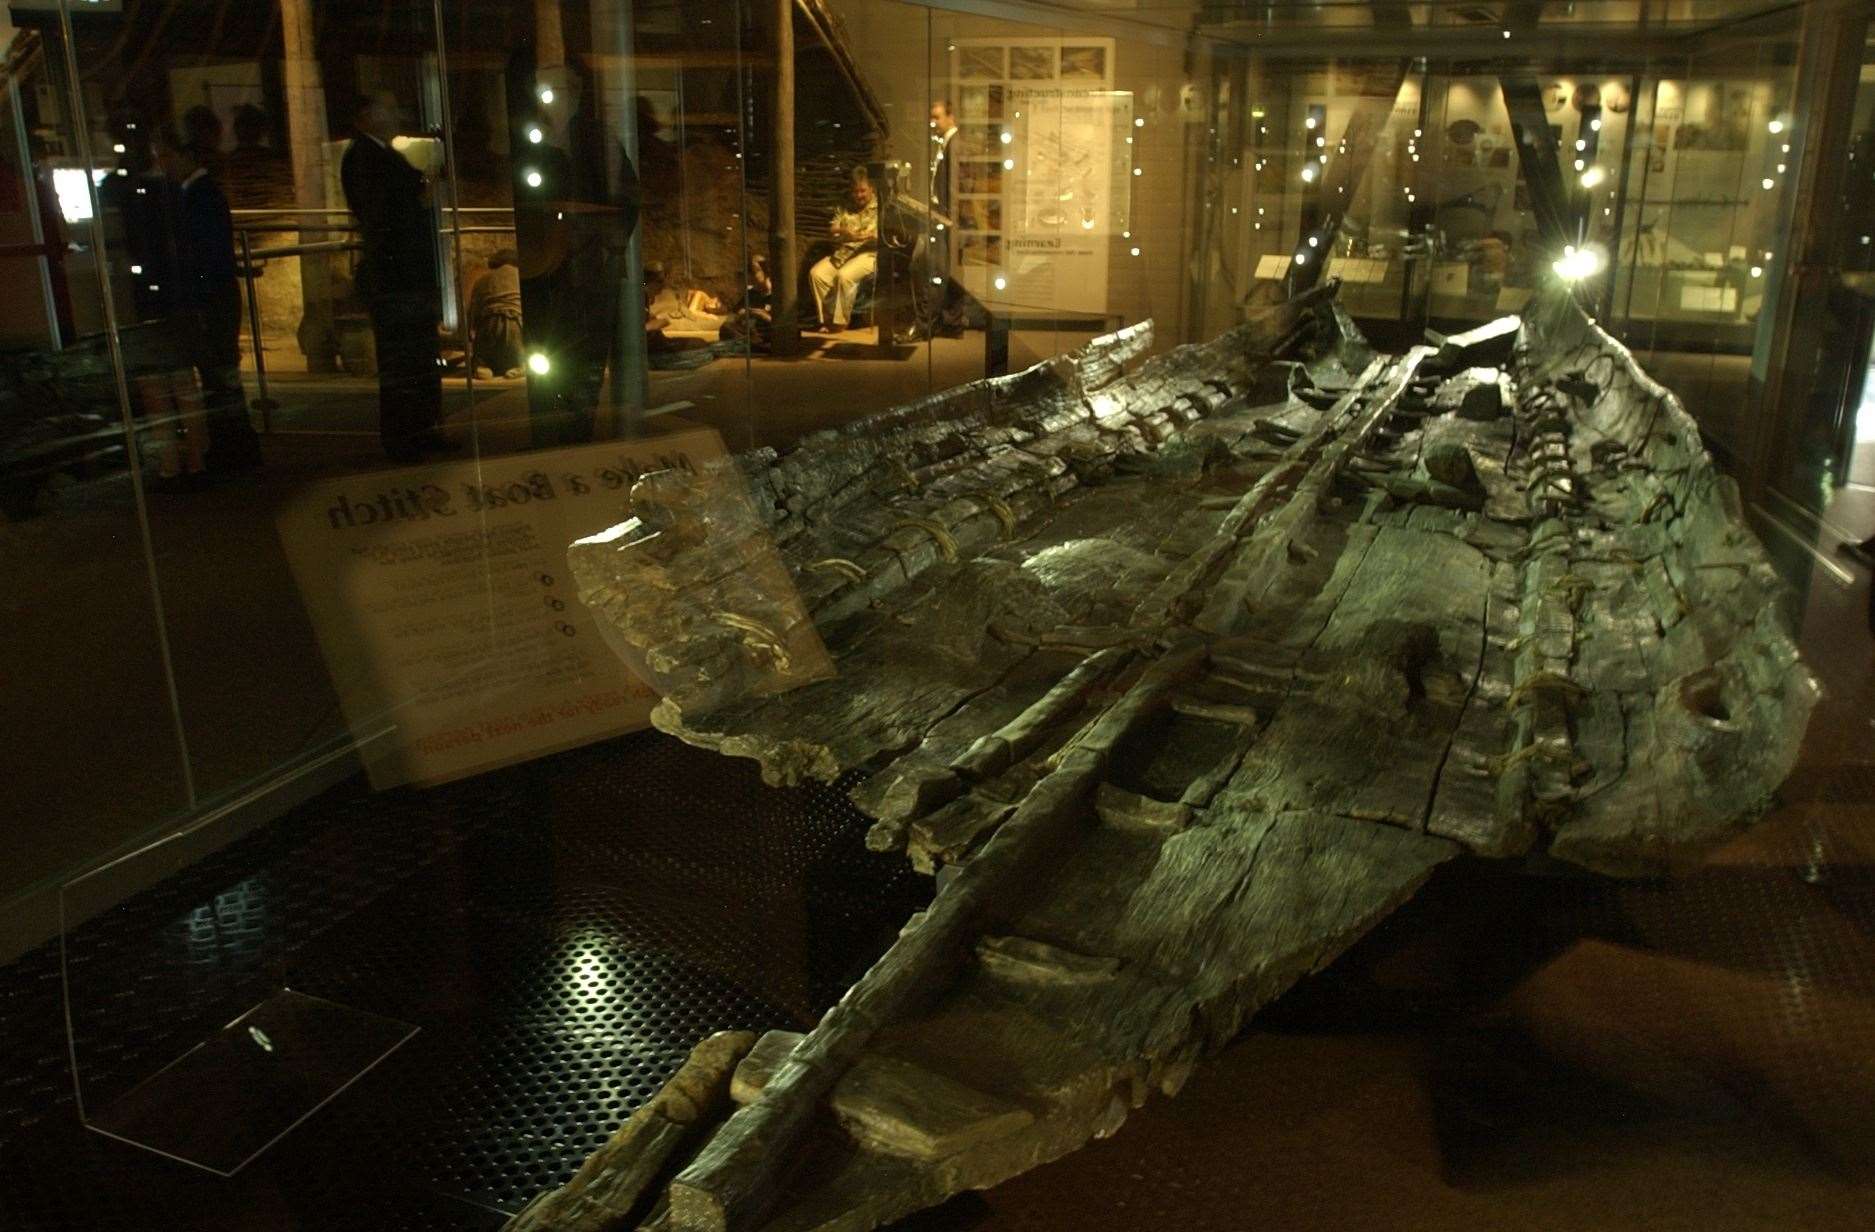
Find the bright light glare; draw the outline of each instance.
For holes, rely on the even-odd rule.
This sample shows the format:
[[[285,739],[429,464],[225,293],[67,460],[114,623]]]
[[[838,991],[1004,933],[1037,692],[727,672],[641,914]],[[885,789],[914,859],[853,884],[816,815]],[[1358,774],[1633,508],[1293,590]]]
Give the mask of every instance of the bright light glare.
[[[1301,172],[1302,179],[1306,182],[1313,182],[1316,177],[1316,168],[1313,164],[1304,166]]]
[[[538,170],[530,170],[526,172],[525,181],[529,187],[536,188],[540,187],[543,182],[543,178],[541,174]]]
[[[1572,282],[1593,276],[1602,269],[1603,259],[1599,252],[1591,248],[1578,248],[1566,245],[1562,256],[1553,263],[1552,268],[1557,275],[1566,281]]]
[[[1013,133],[1007,130],[1000,132],[1000,139],[1001,143],[1006,145],[1013,143]]]
[[[1582,175],[1580,179],[1581,186],[1586,189],[1592,189],[1604,182],[1606,178],[1606,171],[1598,166],[1588,168]]]
[[[542,104],[552,105],[556,94],[551,87],[542,87],[538,92],[538,96]]]
[[[1007,279],[1002,275],[997,275],[994,280],[994,286],[996,290],[1001,291],[1005,290],[1007,286]]]
[[[527,138],[530,143],[539,144],[544,138],[544,133],[538,126],[530,127],[527,132]]]
[[[551,363],[545,352],[535,351],[528,356],[527,365],[530,371],[537,375],[547,375],[551,369]]]
[[[1780,134],[1784,129],[1784,124],[1782,120],[1773,119],[1768,125],[1768,131],[1774,135]]]

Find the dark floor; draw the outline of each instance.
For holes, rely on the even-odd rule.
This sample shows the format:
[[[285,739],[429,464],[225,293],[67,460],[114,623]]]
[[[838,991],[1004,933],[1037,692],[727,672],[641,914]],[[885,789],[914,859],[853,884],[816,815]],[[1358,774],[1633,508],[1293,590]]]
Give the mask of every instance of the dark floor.
[[[865,852],[862,819],[834,788],[764,789],[753,769],[652,734],[593,746],[426,792],[341,789],[77,931],[69,947],[69,1003],[86,1107],[96,1115],[127,1089],[282,985],[418,1025],[418,1036],[231,1181],[80,1129],[69,1075],[58,950],[51,945],[0,971],[0,1228],[482,1228],[563,1178],[674,1071],[694,1042],[717,1029],[808,1025],[870,963],[928,891],[900,860]]]

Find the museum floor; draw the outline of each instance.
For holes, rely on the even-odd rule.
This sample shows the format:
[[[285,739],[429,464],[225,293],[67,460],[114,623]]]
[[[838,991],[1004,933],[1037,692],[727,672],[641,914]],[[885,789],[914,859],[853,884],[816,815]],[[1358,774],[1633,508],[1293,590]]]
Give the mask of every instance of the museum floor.
[[[0,971],[0,1229],[492,1229],[530,1194],[559,1180],[712,1029],[807,1024],[882,947],[927,890],[895,860],[862,850],[862,821],[835,791],[764,789],[752,769],[647,733],[573,751],[439,788],[374,794],[350,782],[77,932],[68,951],[77,1054],[94,1100],[147,1074],[281,983],[415,1023],[417,1038],[234,1179],[217,1179],[83,1130],[73,1114],[58,948],[44,945]],[[1868,571],[1766,540],[1808,584],[1798,597],[1805,654],[1827,684],[1800,762],[1773,815],[1683,879],[1635,885],[1469,864],[1451,868],[1341,960],[1284,998],[1172,1100],[1154,1100],[1109,1140],[907,1224],[931,1232],[1075,1228],[1864,1229],[1875,1206],[1875,647],[1867,625]],[[228,544],[268,545],[268,519],[216,519],[214,510],[265,507],[259,483],[212,496],[228,506],[170,506],[159,546],[179,577],[203,577]],[[296,680],[322,677],[315,652],[241,640],[219,642]],[[277,447],[280,468],[316,465],[335,438],[304,436]],[[1870,493],[1849,489],[1833,515],[1846,524],[1875,515]],[[231,600],[261,602],[285,576],[258,569]],[[68,520],[10,527],[1,538],[72,530]],[[83,592],[77,566],[52,594]]]

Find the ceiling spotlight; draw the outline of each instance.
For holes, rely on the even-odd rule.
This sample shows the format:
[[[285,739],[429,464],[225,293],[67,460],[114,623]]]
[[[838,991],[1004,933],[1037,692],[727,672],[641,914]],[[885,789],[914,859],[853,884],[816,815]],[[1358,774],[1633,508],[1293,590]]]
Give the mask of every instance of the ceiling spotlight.
[[[544,352],[536,351],[530,354],[527,359],[527,366],[532,373],[543,376],[549,373],[551,369],[550,360]]]
[[[543,104],[550,105],[554,102],[555,93],[551,87],[542,87],[538,92],[539,99]]]
[[[539,144],[544,138],[544,133],[537,125],[529,128],[526,135],[529,142],[535,144]]]
[[[540,171],[531,169],[526,172],[524,179],[527,185],[532,188],[539,188],[543,182],[543,178]]]
[[[1584,189],[1591,189],[1606,181],[1606,171],[1598,166],[1589,168],[1581,174],[1580,183]]]

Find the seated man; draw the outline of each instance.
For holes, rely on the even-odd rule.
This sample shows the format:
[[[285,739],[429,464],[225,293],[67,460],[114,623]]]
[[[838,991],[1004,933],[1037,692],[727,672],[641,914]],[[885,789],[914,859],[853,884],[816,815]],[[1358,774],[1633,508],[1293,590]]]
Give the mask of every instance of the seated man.
[[[835,250],[815,264],[810,271],[822,332],[837,333],[846,329],[862,283],[875,272],[878,229],[878,202],[866,168],[858,164],[852,170],[847,206],[834,212],[830,228]]]

